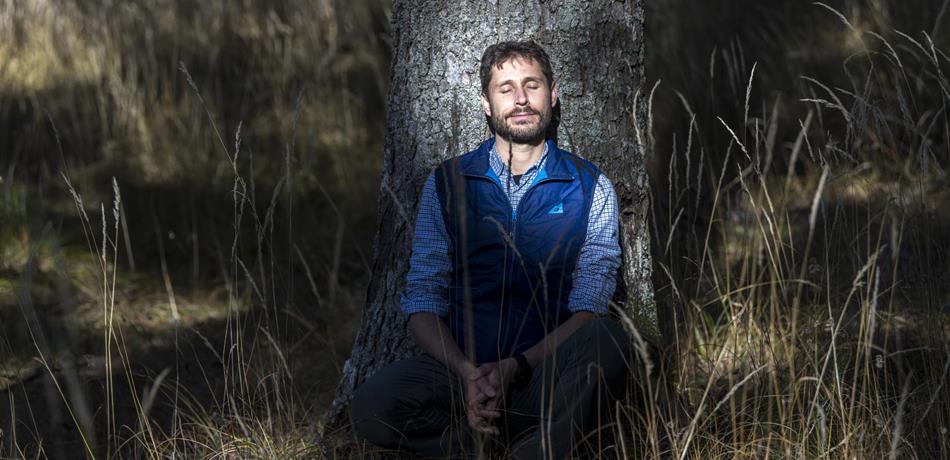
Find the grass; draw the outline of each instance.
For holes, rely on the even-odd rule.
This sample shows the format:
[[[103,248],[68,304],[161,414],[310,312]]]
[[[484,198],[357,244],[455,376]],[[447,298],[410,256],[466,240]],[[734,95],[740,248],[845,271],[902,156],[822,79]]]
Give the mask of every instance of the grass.
[[[16,56],[0,66],[0,116],[4,121],[0,161],[2,256],[0,282],[0,366],[4,371],[0,456],[64,458],[80,451],[94,457],[228,454],[245,458],[255,451],[270,458],[289,445],[314,445],[303,433],[327,403],[356,322],[367,262],[363,254],[371,236],[379,164],[369,155],[352,157],[352,151],[382,151],[379,139],[370,134],[382,128],[377,108],[385,92],[385,7],[372,3],[358,13],[312,2],[216,5],[193,2],[140,2],[92,7],[81,2],[36,0],[3,5],[0,56]]]
[[[63,457],[81,451],[92,457],[348,458],[374,454],[346,437],[324,432],[320,423],[356,327],[367,277],[379,170],[381,144],[388,58],[388,5],[367,1],[350,10],[332,2],[142,2],[96,7],[64,0],[33,0],[0,6],[0,191],[0,457]],[[650,458],[665,450],[671,458],[940,458],[950,456],[950,325],[950,227],[948,89],[950,31],[940,28],[945,2],[895,5],[846,0],[829,5],[762,1],[739,8],[669,0],[649,4],[650,81],[663,80],[651,96],[650,166],[655,287],[667,328],[666,361],[649,361],[626,403],[613,408],[610,442],[591,439],[603,458]]]
[[[707,53],[706,86],[675,92],[670,102],[650,104],[666,110],[658,124],[678,124],[671,139],[656,141],[655,147],[671,153],[653,158],[655,229],[658,239],[659,296],[676,317],[672,352],[680,361],[675,371],[676,391],[693,411],[681,431],[642,434],[641,446],[654,437],[669,436],[677,458],[938,458],[947,455],[947,330],[948,274],[941,260],[948,254],[948,219],[937,210],[948,206],[946,193],[947,139],[946,97],[929,97],[927,92],[946,87],[947,56],[939,52],[946,39],[923,32],[916,38],[888,27],[893,9],[878,16],[855,1],[850,16],[821,3],[802,13],[802,20],[761,22],[742,33],[787,37],[772,45],[731,42],[728,48]],[[813,46],[824,39],[842,44],[823,48],[840,51],[843,73],[826,75],[825,84],[805,72],[830,72],[822,67],[801,69],[799,83],[787,89],[765,86],[781,79],[768,77],[796,63],[792,60],[777,65],[768,48],[793,55],[795,46]],[[754,48],[766,62],[750,61],[745,49]],[[754,6],[748,17],[767,14]],[[934,39],[933,49],[916,45]],[[929,123],[941,129],[920,129]]]

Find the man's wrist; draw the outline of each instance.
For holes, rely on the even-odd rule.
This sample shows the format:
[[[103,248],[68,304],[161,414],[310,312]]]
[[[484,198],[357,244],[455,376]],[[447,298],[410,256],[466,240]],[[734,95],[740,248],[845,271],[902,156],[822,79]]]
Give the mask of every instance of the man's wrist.
[[[477,370],[477,367],[473,363],[468,360],[463,358],[455,362],[452,370],[457,376],[465,378],[473,372]]]
[[[500,364],[504,366],[503,371],[506,379],[509,383],[517,373],[519,368],[517,361],[514,357],[509,357],[502,360]]]

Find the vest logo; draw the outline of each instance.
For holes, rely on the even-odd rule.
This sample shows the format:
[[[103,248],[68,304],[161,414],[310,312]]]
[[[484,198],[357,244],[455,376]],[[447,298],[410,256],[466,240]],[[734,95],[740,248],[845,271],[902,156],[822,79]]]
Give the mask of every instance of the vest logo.
[[[549,214],[563,214],[564,210],[563,207],[563,202],[554,206],[548,213]]]

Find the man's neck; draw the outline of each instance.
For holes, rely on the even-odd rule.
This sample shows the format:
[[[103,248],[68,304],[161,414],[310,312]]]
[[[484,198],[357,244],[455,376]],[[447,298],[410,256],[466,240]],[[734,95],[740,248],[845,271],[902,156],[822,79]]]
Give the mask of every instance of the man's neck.
[[[509,165],[509,152],[511,156],[510,163],[510,173],[514,175],[519,175],[523,174],[534,164],[539,160],[544,150],[545,142],[542,141],[536,144],[525,144],[511,143],[497,135],[495,147],[498,154],[505,165]]]

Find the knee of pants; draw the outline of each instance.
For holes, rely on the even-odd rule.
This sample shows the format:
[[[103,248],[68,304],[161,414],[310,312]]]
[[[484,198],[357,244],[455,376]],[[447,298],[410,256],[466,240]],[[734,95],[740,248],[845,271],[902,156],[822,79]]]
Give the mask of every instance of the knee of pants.
[[[401,439],[400,435],[387,418],[390,409],[391,400],[382,396],[386,393],[375,390],[372,379],[358,388],[350,404],[350,415],[352,424],[359,437],[377,446],[388,447],[397,445]]]
[[[593,344],[593,351],[605,376],[609,380],[623,377],[628,374],[631,364],[631,338],[618,321],[610,318],[602,317],[591,320],[595,322],[593,333],[594,337]]]

